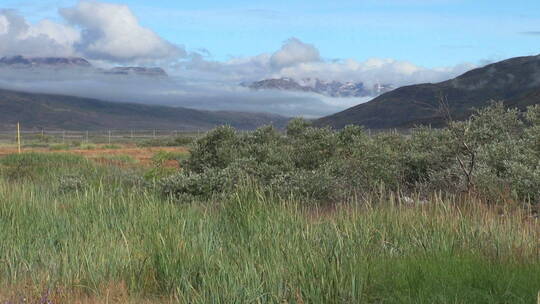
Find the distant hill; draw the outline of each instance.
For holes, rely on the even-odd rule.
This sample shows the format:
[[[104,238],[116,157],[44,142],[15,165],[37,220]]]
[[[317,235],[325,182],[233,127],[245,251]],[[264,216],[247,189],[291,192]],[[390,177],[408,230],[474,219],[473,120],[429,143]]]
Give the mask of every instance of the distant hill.
[[[102,101],[94,99],[57,95],[26,93],[4,90],[0,90],[0,129],[12,129],[19,120],[25,129],[34,128],[81,130],[116,129],[169,129],[186,130],[209,129],[219,125],[227,124],[239,129],[252,129],[267,124],[273,124],[277,127],[283,127],[289,118],[271,114],[267,114],[232,112],[214,112],[172,107]]]
[[[124,75],[139,75],[146,76],[163,77],[167,77],[168,75],[164,69],[157,67],[152,68],[140,67],[116,67],[104,72],[107,74]]]
[[[4,57],[0,58],[0,66],[25,68],[32,67],[90,67],[93,65],[84,58],[76,57],[25,57],[18,55],[20,56]]]
[[[462,75],[453,79],[435,84],[428,83],[402,87],[382,95],[366,103],[355,106],[339,113],[328,116],[315,121],[315,125],[341,128],[349,124],[363,125],[368,128],[378,129],[393,128],[407,128],[416,125],[431,125],[436,127],[444,125],[444,118],[438,110],[441,98],[447,101],[453,119],[466,119],[472,112],[472,108],[480,108],[485,106],[492,100],[502,101],[508,106],[523,109],[529,105],[540,103],[540,55],[534,56],[512,58],[469,71]]]
[[[290,78],[274,78],[272,79],[266,79],[250,83],[242,83],[241,85],[254,90],[273,90],[286,91],[309,92],[332,97],[356,97],[377,96],[394,88],[390,85],[384,85],[378,84],[369,89],[361,82],[350,82],[326,81],[315,78],[306,78],[301,80],[297,80]]]
[[[158,67],[129,67],[114,67],[110,69],[105,69],[95,68],[90,62],[83,58],[79,57],[26,57],[18,55],[19,56],[4,57],[0,58],[0,68],[28,69],[32,73],[32,69],[39,68],[53,69],[57,70],[72,69],[81,69],[90,70],[99,73],[118,75],[130,75],[154,77],[167,77],[168,75],[166,71]]]

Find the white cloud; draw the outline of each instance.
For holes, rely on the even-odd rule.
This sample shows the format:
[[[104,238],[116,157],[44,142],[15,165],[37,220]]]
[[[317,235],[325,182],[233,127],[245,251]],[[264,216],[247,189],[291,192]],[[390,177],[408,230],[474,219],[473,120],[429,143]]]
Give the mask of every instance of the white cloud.
[[[42,36],[47,37],[52,40],[59,45],[66,49],[68,53],[73,53],[73,45],[79,40],[81,36],[79,31],[71,27],[53,22],[49,20],[43,20],[35,25],[29,26],[28,31],[24,34],[19,37],[25,39],[32,37],[37,37]]]
[[[0,35],[4,35],[8,33],[9,27],[9,22],[6,16],[0,15]]]
[[[60,10],[61,15],[71,24],[82,29],[82,38],[76,45],[78,50],[90,59],[104,59],[114,61],[130,61],[175,58],[181,56],[185,56],[185,52],[180,48],[159,37],[155,32],[140,25],[138,20],[128,6],[94,1],[80,1],[77,6]]]
[[[12,55],[41,56],[68,56],[74,54],[72,44],[78,37],[78,32],[66,26],[58,24],[45,20],[33,25],[28,23],[24,18],[9,10],[0,10],[0,56]]]
[[[304,43],[296,38],[289,38],[284,44],[281,49],[276,52],[271,56],[270,60],[270,64],[274,67],[279,68],[291,66],[301,63],[316,62],[321,60],[319,52],[317,48],[313,45]]]
[[[363,61],[359,61],[352,59],[335,62],[329,62],[325,61],[321,62],[303,63],[294,66],[281,69],[276,76],[283,77],[288,77],[299,79],[311,77],[321,78],[327,80],[352,81],[363,82],[367,85],[372,85],[378,83],[391,84],[395,86],[400,86],[418,83],[443,81],[459,75],[475,67],[473,64],[465,64],[452,67],[446,67],[434,69],[425,68],[406,61],[400,61],[392,59],[373,58]]]
[[[173,60],[186,56],[184,49],[165,40],[149,29],[141,26],[137,18],[127,6],[94,1],[82,0],[75,7],[60,9],[61,16],[69,23],[68,25],[59,23],[46,19],[34,24],[29,23],[26,19],[9,10],[0,10],[0,56],[22,55],[27,56],[80,56],[99,61],[120,62],[140,62]]]
[[[409,62],[386,58],[372,58],[362,61],[353,59],[335,60],[326,60],[322,59],[317,48],[311,44],[307,44],[296,38],[291,38],[285,42],[281,48],[273,53],[265,53],[250,57],[233,58],[224,62],[208,61],[202,56],[193,56],[191,60],[180,64],[181,69],[177,72],[188,77],[188,75],[196,75],[201,78],[233,82],[254,81],[269,78],[289,77],[294,79],[315,78],[330,81],[335,80],[345,82],[349,81],[362,82],[368,86],[378,83],[400,86],[426,82],[437,82],[449,79],[459,75],[475,67],[473,64],[464,64],[451,67],[431,68],[422,67]]]

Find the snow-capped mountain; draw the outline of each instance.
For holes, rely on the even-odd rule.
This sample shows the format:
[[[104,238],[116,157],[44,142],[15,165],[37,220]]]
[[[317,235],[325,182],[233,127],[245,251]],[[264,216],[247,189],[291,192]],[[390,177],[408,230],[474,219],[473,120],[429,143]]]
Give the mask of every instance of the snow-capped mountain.
[[[240,85],[256,90],[273,90],[292,91],[311,92],[332,97],[356,97],[377,96],[393,89],[393,86],[388,84],[375,84],[372,88],[368,88],[361,82],[350,82],[326,81],[315,78],[306,78],[298,81],[291,78],[283,78],[267,79],[251,83],[243,83]]]

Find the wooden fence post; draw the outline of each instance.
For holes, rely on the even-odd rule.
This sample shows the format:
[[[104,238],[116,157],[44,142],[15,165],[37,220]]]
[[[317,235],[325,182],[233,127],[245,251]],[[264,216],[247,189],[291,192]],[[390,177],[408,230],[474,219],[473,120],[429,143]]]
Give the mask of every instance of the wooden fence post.
[[[21,141],[20,128],[20,124],[18,121],[17,126],[17,138],[18,152],[20,155],[21,151]]]

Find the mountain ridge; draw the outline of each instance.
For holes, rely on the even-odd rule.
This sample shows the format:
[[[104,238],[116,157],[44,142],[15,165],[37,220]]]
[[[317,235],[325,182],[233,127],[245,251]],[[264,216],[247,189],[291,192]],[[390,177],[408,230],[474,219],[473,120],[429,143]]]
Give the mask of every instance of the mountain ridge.
[[[92,70],[98,73],[114,75],[131,75],[155,77],[168,77],[167,71],[159,67],[124,66],[115,67],[108,69],[96,68],[87,59],[80,57],[27,57],[19,55],[14,56],[0,57],[0,67],[22,69],[42,68],[57,69],[67,69],[71,68]]]
[[[95,99],[61,95],[29,93],[0,89],[0,129],[12,129],[19,122],[28,128],[41,128],[79,130],[124,129],[148,128],[153,129],[206,130],[221,125],[227,124],[239,129],[249,130],[267,124],[272,124],[279,128],[284,127],[289,118],[273,114],[219,111],[215,112],[173,107],[131,103],[111,102]]]
[[[326,81],[316,78],[306,78],[299,80],[287,77],[280,78],[275,78],[265,79],[249,83],[240,84],[253,90],[275,90],[288,91],[307,92],[314,93],[331,97],[337,97],[341,98],[352,97],[360,97],[375,96],[383,93],[391,89],[393,86],[386,84],[375,84],[372,89],[367,88],[363,82],[352,82]]]
[[[480,108],[485,106],[491,101],[502,101],[509,107],[516,107],[522,109],[529,105],[540,103],[540,55],[511,58],[469,71],[455,78],[437,83],[426,83],[401,87],[376,97],[370,101],[319,119],[314,122],[317,126],[330,126],[336,128],[341,128],[349,124],[363,125],[367,128],[377,129],[398,128],[408,128],[418,125],[430,125],[436,127],[443,126],[445,119],[438,110],[442,99],[447,103],[452,117],[459,120],[468,118],[473,112],[473,108]]]

